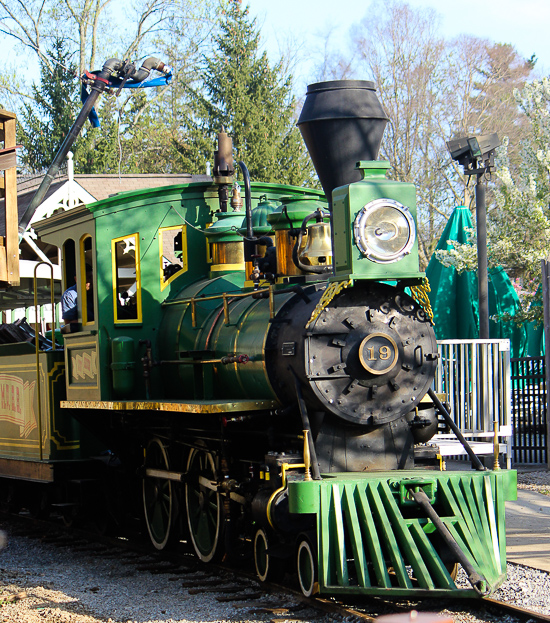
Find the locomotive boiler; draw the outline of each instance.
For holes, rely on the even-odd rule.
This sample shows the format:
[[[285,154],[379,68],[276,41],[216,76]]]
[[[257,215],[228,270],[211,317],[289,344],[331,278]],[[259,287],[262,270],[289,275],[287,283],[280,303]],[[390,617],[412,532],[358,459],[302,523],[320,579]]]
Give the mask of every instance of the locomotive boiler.
[[[79,512],[97,463],[96,493],[114,489],[114,496],[140,494],[147,534],[159,550],[188,537],[196,555],[205,563],[220,557],[245,557],[250,549],[259,579],[293,569],[304,593],[396,595],[488,594],[505,578],[504,500],[514,497],[514,471],[443,471],[429,440],[437,431],[441,405],[428,397],[439,355],[430,316],[418,295],[425,283],[418,262],[415,187],[386,178],[390,164],[376,159],[387,119],[371,81],[334,81],[311,85],[298,123],[324,191],[250,181],[245,162],[234,163],[229,137],[221,133],[212,178],[178,186],[119,194],[91,205],[56,214],[34,227],[41,239],[62,249],[64,283],[77,274],[79,330],[65,335],[63,353],[37,366],[37,382],[57,386],[38,396],[29,391],[28,404],[44,403],[27,432],[24,457],[14,445],[0,464],[3,475],[45,486],[47,500]],[[458,589],[453,572],[459,563],[465,570],[472,587]],[[58,432],[62,422],[74,425],[72,441]],[[96,461],[100,444],[115,461]],[[88,267],[94,271],[93,288],[85,288]],[[244,193],[234,179],[238,168],[243,173]],[[71,461],[71,487],[62,468]]]

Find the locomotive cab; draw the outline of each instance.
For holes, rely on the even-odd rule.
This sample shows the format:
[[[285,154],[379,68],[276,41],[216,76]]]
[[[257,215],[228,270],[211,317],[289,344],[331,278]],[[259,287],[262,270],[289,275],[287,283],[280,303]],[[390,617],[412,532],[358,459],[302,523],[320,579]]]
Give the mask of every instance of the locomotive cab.
[[[145,398],[148,390],[140,380],[142,373],[136,358],[143,356],[145,349],[139,340],[152,340],[159,325],[160,305],[182,278],[194,280],[207,274],[206,252],[202,252],[203,262],[198,257],[189,270],[187,250],[187,227],[170,205],[181,205],[181,187],[173,187],[173,192],[157,202],[158,190],[127,193],[123,203],[119,197],[58,214],[34,226],[39,236],[62,249],[64,289],[74,284],[76,275],[78,320],[64,336],[65,354],[67,369],[67,399],[71,401],[96,401],[120,398]],[[188,220],[206,219],[206,204],[203,200],[194,217]],[[158,227],[158,213],[163,210],[173,211]]]
[[[101,378],[98,372],[99,363],[98,352],[98,317],[99,305],[97,295],[97,267],[95,223],[92,215],[86,207],[80,207],[67,212],[60,212],[35,226],[38,234],[61,249],[62,265],[62,287],[64,291],[76,285],[77,319],[64,327],[63,332],[64,336],[67,397],[78,396],[79,401],[97,398],[101,390]]]

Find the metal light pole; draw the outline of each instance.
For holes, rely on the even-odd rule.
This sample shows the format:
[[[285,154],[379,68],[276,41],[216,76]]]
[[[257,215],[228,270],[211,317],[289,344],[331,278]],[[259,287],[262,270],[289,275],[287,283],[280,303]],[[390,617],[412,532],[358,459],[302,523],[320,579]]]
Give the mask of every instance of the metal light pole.
[[[478,261],[478,288],[479,310],[479,339],[489,339],[489,311],[488,278],[487,241],[487,225],[486,202],[485,196],[486,190],[484,178],[485,170],[478,172],[476,178],[476,186],[475,190],[476,202],[477,253]]]
[[[492,134],[454,139],[446,143],[453,159],[463,166],[465,176],[471,176],[476,175],[476,185],[475,189],[476,201],[476,216],[478,267],[479,339],[489,339],[489,308],[488,285],[487,234],[486,194],[485,175],[494,171],[494,153],[500,142],[497,133]]]

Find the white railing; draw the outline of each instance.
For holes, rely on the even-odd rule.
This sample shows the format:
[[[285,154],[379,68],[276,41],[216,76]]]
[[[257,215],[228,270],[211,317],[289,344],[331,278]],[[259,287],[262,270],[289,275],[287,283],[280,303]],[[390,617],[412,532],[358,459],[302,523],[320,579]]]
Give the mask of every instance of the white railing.
[[[12,323],[25,317],[27,321],[33,328],[36,320],[35,306],[30,306],[26,307],[4,310],[4,318],[7,323]],[[51,304],[38,305],[38,320],[40,324],[40,332],[44,334],[51,325],[52,323],[52,319]],[[61,304],[56,302],[55,307],[56,328],[60,326],[61,314]]]
[[[508,339],[482,340],[438,340],[439,359],[435,382],[435,392],[446,394],[451,410],[451,416],[466,438],[470,440],[475,452],[481,454],[490,454],[495,434],[495,421],[500,444],[500,452],[506,455],[507,466],[509,467],[512,454],[510,357],[510,345]],[[432,441],[443,449],[442,454],[454,456],[453,448],[457,448],[453,435],[438,435]],[[463,454],[460,450],[456,455]]]

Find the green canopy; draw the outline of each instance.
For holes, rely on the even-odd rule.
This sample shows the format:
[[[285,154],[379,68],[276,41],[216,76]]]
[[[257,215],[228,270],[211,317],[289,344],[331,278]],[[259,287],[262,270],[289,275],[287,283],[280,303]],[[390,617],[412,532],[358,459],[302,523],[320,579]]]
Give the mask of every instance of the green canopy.
[[[478,290],[477,274],[473,271],[466,271],[460,274],[454,267],[446,267],[438,261],[434,253],[426,270],[426,274],[430,283],[431,291],[429,296],[434,314],[435,331],[438,339],[477,339],[479,335]],[[489,313],[491,317],[504,313],[514,314],[519,307],[519,300],[509,278],[501,267],[489,269]],[[468,242],[466,230],[474,227],[469,209],[464,206],[455,207],[435,250],[448,250],[452,248],[448,241]],[[526,326],[519,327],[513,322],[496,321],[490,320],[490,337],[494,339],[499,338],[506,338],[510,340],[512,357],[524,356],[527,344]]]
[[[542,322],[539,323],[531,322],[527,324],[527,342],[526,351],[524,356],[530,357],[545,356],[545,346],[544,327]],[[542,283],[541,283],[537,292],[538,295],[541,295]],[[541,306],[540,302],[536,301],[532,305]]]

